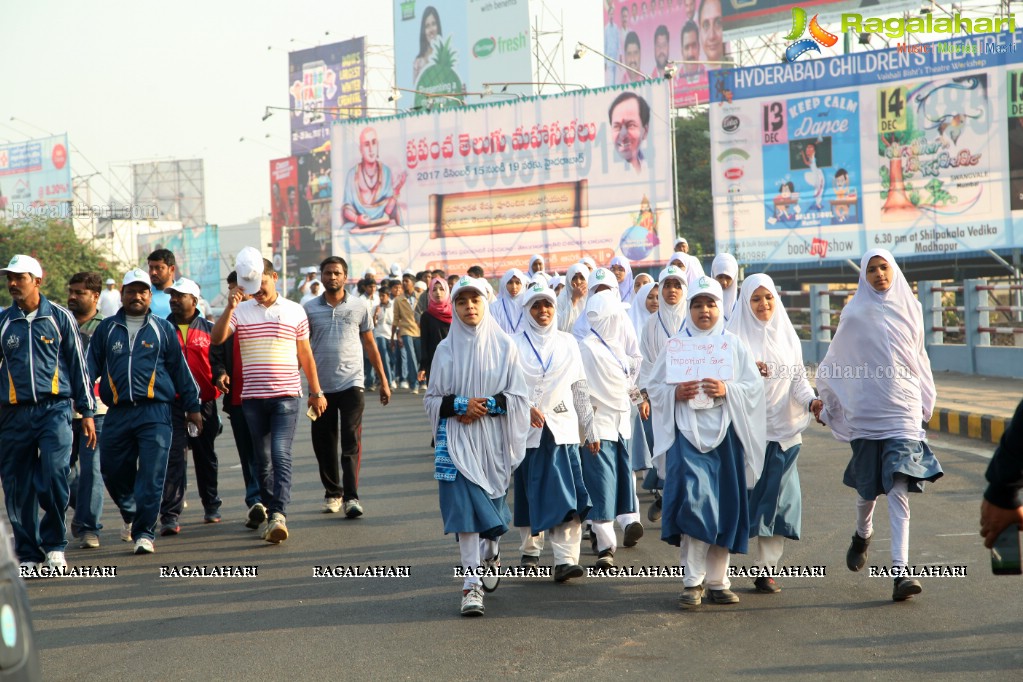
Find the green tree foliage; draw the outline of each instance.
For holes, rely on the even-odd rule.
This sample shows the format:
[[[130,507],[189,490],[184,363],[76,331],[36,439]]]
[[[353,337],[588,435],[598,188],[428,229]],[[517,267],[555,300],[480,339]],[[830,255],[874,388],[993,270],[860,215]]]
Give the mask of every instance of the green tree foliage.
[[[0,267],[4,267],[15,254],[24,254],[36,258],[41,264],[43,269],[42,292],[46,297],[63,305],[66,301],[67,283],[73,273],[83,271],[98,271],[104,279],[108,276],[118,277],[107,272],[108,266],[98,251],[89,244],[81,242],[68,222],[56,219],[30,218],[10,221],[0,218]],[[5,285],[0,292],[0,305],[6,307],[12,303]]]
[[[676,219],[677,230],[680,236],[684,236],[690,244],[690,252],[696,254],[714,251],[713,209],[713,198],[711,186],[711,170],[709,124],[709,110],[705,109],[688,112],[686,116],[675,119],[675,142],[678,201]]]

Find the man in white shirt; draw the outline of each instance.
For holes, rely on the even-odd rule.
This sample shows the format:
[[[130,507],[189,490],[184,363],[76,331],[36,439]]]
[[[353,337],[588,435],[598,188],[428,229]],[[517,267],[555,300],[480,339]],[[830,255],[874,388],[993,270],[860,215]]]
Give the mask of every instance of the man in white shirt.
[[[101,317],[110,317],[117,313],[121,306],[121,297],[120,292],[116,287],[116,282],[112,277],[105,280],[106,289],[99,295],[99,302],[98,306]]]

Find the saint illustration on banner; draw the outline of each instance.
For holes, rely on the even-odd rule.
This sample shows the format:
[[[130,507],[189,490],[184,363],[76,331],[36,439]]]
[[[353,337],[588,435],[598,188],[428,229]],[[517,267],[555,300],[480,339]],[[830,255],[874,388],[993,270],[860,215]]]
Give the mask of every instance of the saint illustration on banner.
[[[404,228],[399,198],[407,176],[405,172],[393,174],[390,168],[379,160],[379,142],[376,130],[368,126],[361,131],[359,138],[360,159],[346,174],[341,212],[343,239],[347,239],[350,251],[361,253],[396,253],[406,250],[408,246],[408,235]]]

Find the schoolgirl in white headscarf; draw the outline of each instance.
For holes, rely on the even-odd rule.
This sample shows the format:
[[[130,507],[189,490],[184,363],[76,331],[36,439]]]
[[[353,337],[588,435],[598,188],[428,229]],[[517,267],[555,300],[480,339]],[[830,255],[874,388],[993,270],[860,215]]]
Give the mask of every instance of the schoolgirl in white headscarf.
[[[637,341],[642,343],[642,336],[648,321],[657,311],[659,302],[656,282],[652,281],[640,287],[628,311],[629,317],[637,337]]]
[[[593,428],[600,445],[591,442],[589,456],[583,453],[583,475],[593,506],[589,516],[598,558],[596,565],[599,569],[613,567],[616,541],[613,525],[615,518],[627,514],[636,514],[635,527],[627,523],[625,540],[632,547],[643,533],[635,501],[635,483],[625,440],[632,436],[630,391],[634,389],[641,363],[637,345],[634,354],[627,354],[616,340],[621,339],[629,323],[617,292],[612,289],[589,295],[586,307],[586,332],[579,344],[594,411]]]
[[[589,256],[583,256],[579,262],[585,265],[590,273],[598,268],[595,260]]]
[[[585,570],[579,565],[581,523],[591,506],[582,475],[579,447],[580,434],[584,434],[587,442],[597,442],[593,432],[593,412],[578,345],[570,334],[558,331],[553,291],[534,281],[523,295],[527,321],[525,329],[514,337],[525,376],[530,403],[531,421],[525,458],[515,471],[514,524],[521,531],[523,566],[537,566],[543,546],[545,531],[549,531],[555,562],[554,579],[559,582],[582,576]]]
[[[633,282],[633,275],[630,261],[623,256],[619,255],[612,258],[607,268],[613,272],[618,282],[619,293],[623,302],[628,303],[632,301],[634,293],[632,286]]]
[[[589,273],[587,280],[587,302],[596,292],[610,290],[620,299],[619,285],[615,276],[608,268],[597,268]],[[582,340],[589,332],[589,325],[584,314],[580,314],[573,326],[572,333],[578,340]],[[627,312],[628,308],[623,306],[617,311],[628,321]],[[621,327],[631,329],[630,325],[626,324]],[[635,336],[633,331],[632,336]]]
[[[565,277],[566,285],[562,291],[557,297],[557,318],[559,331],[571,332],[578,318],[585,308],[587,289],[586,281],[591,273],[582,263],[576,263],[569,268]],[[577,275],[582,278],[582,283],[576,280]]]
[[[721,284],[723,295],[723,316],[726,324],[730,320],[734,310],[738,292],[738,264],[733,255],[726,253],[716,254],[712,264],[712,276]]]
[[[680,332],[659,353],[647,387],[652,407],[654,432],[654,463],[664,481],[662,540],[680,547],[685,586],[679,601],[685,609],[700,605],[707,587],[711,602],[738,603],[738,597],[731,591],[727,571],[730,553],[746,553],[749,536],[748,489],[754,486],[762,470],[766,431],[763,382],[750,351],[736,336],[724,330],[720,309],[722,295],[719,283],[704,276],[688,292],[689,313]],[[706,379],[668,385],[667,360],[669,349],[693,339],[721,341],[731,348],[732,378],[726,380]],[[695,410],[689,401],[700,394],[713,399],[713,407]]]
[[[540,273],[545,273],[545,261],[542,255],[536,254],[530,258],[527,270],[527,277],[532,279],[535,274]],[[535,269],[534,265],[539,263],[539,268]]]
[[[497,293],[497,298],[492,307],[493,317],[504,332],[510,335],[517,333],[522,330],[524,322],[524,312],[521,305],[522,294],[529,280],[521,270],[512,268],[501,277]],[[509,289],[509,284],[518,291],[513,294]]]
[[[565,279],[562,275],[555,273],[550,279],[549,283],[549,287],[554,291],[556,298],[560,293],[559,288],[560,288],[565,286]]]
[[[817,374],[817,385],[824,408],[818,419],[830,427],[836,439],[851,443],[853,454],[842,481],[857,491],[857,527],[847,554],[847,566],[856,572],[866,563],[866,554],[872,533],[872,517],[876,496],[887,495],[891,536],[891,556],[894,569],[908,566],[909,515],[909,492],[923,492],[924,482],[936,480],[944,474],[929,447],[921,423],[931,419],[936,395],[929,359],[925,350],[922,307],[890,252],[875,248],[862,256],[857,292],[843,310],[837,330]],[[915,578],[900,576],[894,581],[893,600],[902,601],[920,593],[921,585]]]
[[[767,274],[754,274],[744,280],[736,309],[726,328],[743,340],[750,350],[764,379],[766,410],[766,430],[767,446],[762,474],[750,495],[750,538],[758,537],[753,565],[770,573],[777,569],[782,553],[785,538],[799,541],[801,528],[801,492],[796,464],[802,440],[801,433],[808,426],[812,410],[820,405],[807,379],[800,341],[783,305],[773,280]],[[753,581],[758,592],[773,593],[780,589],[771,575],[760,575]]]
[[[687,289],[691,287],[699,278],[705,276],[705,272],[699,259],[692,255],[680,251],[672,252],[669,262],[669,266],[673,265],[684,271],[686,275],[686,279]]]
[[[478,571],[482,562],[489,568],[499,567],[498,538],[507,531],[511,516],[505,499],[514,469],[524,457],[530,415],[525,382],[516,344],[501,331],[489,310],[483,281],[462,276],[452,292],[455,311],[448,336],[438,345],[424,403],[436,441],[435,469],[445,533],[456,533],[466,577],[463,586],[462,615],[482,615],[483,607]],[[484,578],[484,589],[495,589],[497,580]]]

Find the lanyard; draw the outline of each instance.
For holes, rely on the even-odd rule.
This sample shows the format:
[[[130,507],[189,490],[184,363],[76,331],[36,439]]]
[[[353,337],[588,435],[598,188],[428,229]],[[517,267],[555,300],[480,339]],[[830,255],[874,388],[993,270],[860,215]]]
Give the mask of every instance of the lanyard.
[[[550,357],[545,365],[540,355],[531,340],[528,334],[524,331],[523,333],[533,352],[539,363],[544,376],[545,376],[551,365],[553,358],[553,350]]]
[[[663,321],[660,315],[660,310],[657,313],[658,320],[662,328],[666,335],[670,339],[673,335],[669,331]],[[680,326],[678,331],[681,331],[684,325],[684,319]]]
[[[591,327],[590,330],[598,339],[611,354],[619,365],[623,371],[626,377],[629,377],[629,373],[625,365],[614,351],[610,347],[598,333]]]
[[[685,329],[686,333],[689,337],[692,337],[692,335],[689,329]],[[724,328],[721,333],[722,337],[725,333],[726,331]]]
[[[511,316],[508,314],[505,299],[501,298],[501,302],[505,317],[509,324],[511,323]],[[522,320],[524,313],[520,311],[520,315],[518,320],[515,324],[512,330],[512,334],[516,330],[517,330]]]

